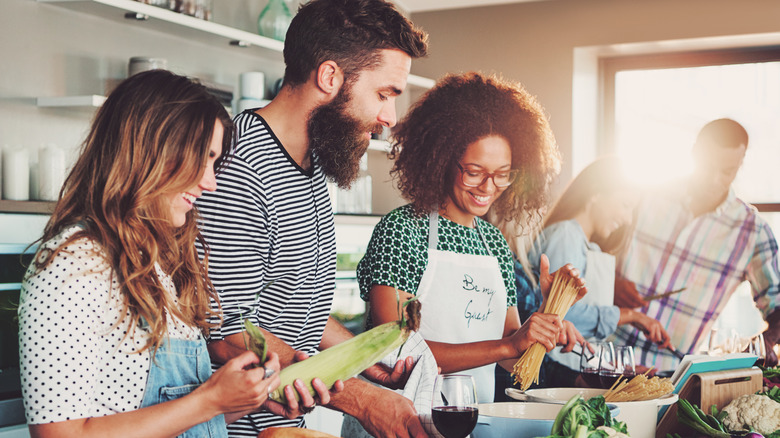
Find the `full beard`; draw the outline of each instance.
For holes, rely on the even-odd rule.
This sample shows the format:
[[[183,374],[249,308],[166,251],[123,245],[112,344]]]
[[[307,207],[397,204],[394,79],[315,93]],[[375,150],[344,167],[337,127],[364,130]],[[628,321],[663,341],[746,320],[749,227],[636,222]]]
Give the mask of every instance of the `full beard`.
[[[364,124],[347,113],[347,108],[350,101],[350,93],[344,86],[334,100],[313,110],[308,121],[309,146],[323,172],[328,179],[334,182],[342,189],[348,189],[357,178],[360,170],[360,161],[369,146],[369,139],[365,138],[366,133],[373,132],[381,132],[382,124]]]

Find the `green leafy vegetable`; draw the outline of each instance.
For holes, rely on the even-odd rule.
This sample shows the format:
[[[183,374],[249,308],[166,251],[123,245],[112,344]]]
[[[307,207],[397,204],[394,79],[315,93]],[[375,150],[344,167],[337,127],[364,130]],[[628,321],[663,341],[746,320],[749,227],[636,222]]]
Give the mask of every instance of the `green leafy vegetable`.
[[[767,396],[768,397],[777,402],[780,403],[780,387],[776,386],[771,388],[768,391],[764,392],[759,392],[758,394]]]
[[[580,394],[568,400],[559,412],[554,421],[551,433],[547,438],[570,437],[606,437],[608,433],[596,429],[602,426],[610,427],[618,432],[627,433],[625,422],[618,422],[613,419],[603,396],[594,397],[586,402]]]
[[[761,367],[763,374],[763,376],[768,378],[770,379],[775,377],[780,378],[780,367],[767,368]]]
[[[731,435],[717,417],[717,411],[713,405],[713,415],[707,415],[697,406],[692,404],[686,400],[681,398],[676,403],[678,408],[677,413],[677,417],[679,422],[688,426],[700,433],[707,436],[718,438],[731,438]]]

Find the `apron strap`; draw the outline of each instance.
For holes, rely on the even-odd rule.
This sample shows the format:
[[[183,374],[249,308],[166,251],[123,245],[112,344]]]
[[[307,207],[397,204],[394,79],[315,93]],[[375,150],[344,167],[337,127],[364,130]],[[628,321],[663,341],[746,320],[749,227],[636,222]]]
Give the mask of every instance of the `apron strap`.
[[[437,250],[438,241],[438,211],[435,210],[429,213],[429,232],[428,237],[429,249]],[[479,228],[478,222],[475,218],[474,225],[476,230],[488,254],[486,255],[493,256],[492,252]]]
[[[429,233],[428,237],[429,249],[437,250],[438,240],[438,212],[434,210],[429,215]]]

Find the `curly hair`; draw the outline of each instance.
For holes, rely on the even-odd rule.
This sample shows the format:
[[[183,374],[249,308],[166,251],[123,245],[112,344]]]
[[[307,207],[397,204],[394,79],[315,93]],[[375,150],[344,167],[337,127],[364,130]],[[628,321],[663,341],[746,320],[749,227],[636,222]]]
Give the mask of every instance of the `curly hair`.
[[[427,55],[427,34],[416,27],[390,3],[384,0],[312,0],[299,8],[287,31],[283,53],[286,68],[283,82],[292,87],[305,83],[324,61],[334,60],[343,71],[346,83],[353,83],[360,71],[376,67],[381,59],[379,49],[399,49],[415,59]]]
[[[180,192],[198,183],[204,173],[216,121],[223,125],[222,155],[216,164],[217,169],[227,161],[232,142],[233,124],[224,107],[201,85],[185,77],[160,69],[137,74],[120,83],[97,113],[78,158],[61,189],[60,198],[40,240],[49,241],[65,228],[77,224],[84,226],[55,250],[37,254],[35,262],[36,269],[44,269],[69,243],[82,239],[95,240],[119,281],[125,304],[131,319],[131,330],[137,327],[141,317],[149,324],[150,341],[141,351],[151,347],[155,352],[167,333],[167,312],[205,333],[212,325],[207,321],[212,315],[210,300],[218,300],[217,294],[206,274],[207,257],[202,263],[195,247],[196,239],[205,244],[198,228],[196,209],[189,211],[184,226],[174,227],[170,221],[170,194]],[[154,268],[158,265],[170,275],[176,288],[179,305],[173,306]]]
[[[534,97],[527,92],[522,85],[493,76],[470,71],[464,74],[445,76],[414,105],[393,132],[393,144],[390,156],[396,160],[391,172],[403,196],[412,203],[416,212],[422,214],[437,208],[445,202],[451,193],[458,170],[456,165],[469,145],[489,135],[500,135],[510,143],[512,158],[512,168],[521,172],[512,184],[495,202],[492,209],[501,220],[540,215],[540,209],[547,205],[550,185],[560,169],[560,155],[544,110]]]

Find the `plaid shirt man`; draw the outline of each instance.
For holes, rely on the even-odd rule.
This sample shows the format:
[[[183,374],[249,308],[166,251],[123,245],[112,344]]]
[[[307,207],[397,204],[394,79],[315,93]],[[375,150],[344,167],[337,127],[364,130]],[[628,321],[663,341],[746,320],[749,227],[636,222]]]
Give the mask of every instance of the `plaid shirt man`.
[[[641,311],[662,323],[671,336],[671,344],[683,353],[695,353],[706,338],[712,325],[739,284],[746,280],[750,282],[755,302],[765,319],[780,302],[780,273],[778,269],[778,246],[769,225],[759,216],[755,208],[737,198],[731,189],[724,202],[713,211],[695,217],[688,207],[690,200],[684,189],[648,194],[640,205],[636,228],[628,251],[618,260],[618,274],[635,283],[638,292],[644,297],[685,287],[686,291],[651,302]],[[620,326],[616,333],[619,343],[637,346],[637,362],[663,370],[675,368],[678,361],[668,350],[661,351],[638,330],[628,326]]]

